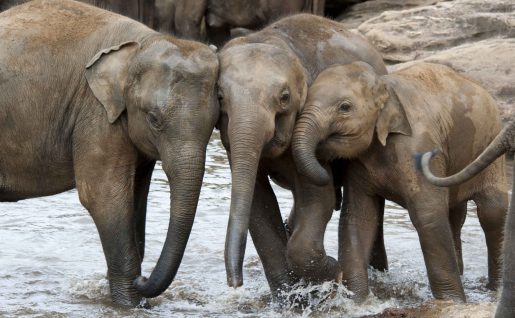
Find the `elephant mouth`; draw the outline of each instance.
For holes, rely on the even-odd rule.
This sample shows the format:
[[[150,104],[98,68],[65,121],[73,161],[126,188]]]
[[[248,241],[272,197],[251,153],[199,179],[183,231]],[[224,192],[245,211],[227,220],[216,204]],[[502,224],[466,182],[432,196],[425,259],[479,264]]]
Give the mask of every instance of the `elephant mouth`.
[[[349,133],[333,132],[335,133],[331,133],[325,141],[324,143],[348,143],[360,138],[363,134],[355,133]]]
[[[336,132],[329,135],[324,141],[320,142],[318,146],[316,151],[316,155],[322,163],[326,163],[338,159],[347,159],[354,156],[350,152],[349,154],[346,148],[349,147],[350,149],[354,142],[362,138],[363,134],[357,133],[348,134],[346,133]]]

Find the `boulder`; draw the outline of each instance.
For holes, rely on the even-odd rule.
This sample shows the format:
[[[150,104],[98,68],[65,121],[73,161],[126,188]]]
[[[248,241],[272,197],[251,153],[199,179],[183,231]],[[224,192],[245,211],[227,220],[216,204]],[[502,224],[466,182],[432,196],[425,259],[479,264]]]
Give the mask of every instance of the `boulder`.
[[[439,52],[435,54],[416,61],[398,64],[389,69],[397,70],[417,62],[421,61],[444,64],[452,68],[458,72],[478,82],[482,86],[496,99],[503,119],[506,120],[510,115],[515,113],[515,38],[503,39],[505,38],[494,38],[465,44]]]
[[[403,1],[395,0],[372,0],[359,3],[354,5],[343,12],[335,19],[345,24],[348,28],[352,29],[356,28],[364,22],[383,13],[385,11],[395,10],[396,11],[408,9],[416,7],[431,5],[439,2],[443,0],[407,0]]]
[[[359,32],[366,36],[382,53],[386,61],[392,63],[404,62],[429,56],[439,51],[469,42],[473,42],[494,37],[506,38],[515,36],[515,1],[511,0],[457,0],[453,1],[440,2],[435,5],[419,7],[401,11],[385,11],[380,15],[361,24],[358,28]]]

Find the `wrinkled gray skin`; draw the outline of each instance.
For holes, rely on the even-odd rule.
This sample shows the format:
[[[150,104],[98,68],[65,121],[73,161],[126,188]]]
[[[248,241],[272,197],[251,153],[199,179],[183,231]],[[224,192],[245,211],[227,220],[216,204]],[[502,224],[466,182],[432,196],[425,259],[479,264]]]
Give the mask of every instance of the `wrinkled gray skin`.
[[[466,183],[448,189],[436,187],[428,182],[415,168],[411,155],[425,149],[440,149],[431,167],[440,174],[452,174],[467,166],[496,136],[501,127],[498,111],[493,99],[484,89],[442,65],[421,63],[384,76],[378,76],[369,65],[359,62],[348,65],[332,67],[321,73],[310,88],[305,106],[295,128],[292,146],[297,166],[301,173],[317,184],[326,184],[331,178],[320,164],[338,158],[349,159],[344,170],[344,199],[339,232],[340,238],[339,259],[342,269],[342,278],[358,300],[363,300],[368,294],[367,264],[385,199],[396,202],[407,209],[419,236],[432,292],[436,299],[466,300],[459,275],[462,271],[460,231],[465,218],[467,200],[473,200],[478,207],[479,220],[485,233],[488,250],[489,278],[488,287],[495,288],[500,278],[502,231],[508,203],[503,159],[498,159],[480,175]]]
[[[82,204],[92,216],[99,232],[108,267],[111,295],[115,303],[132,306],[139,303],[142,295],[148,297],[157,296],[169,286],[180,264],[193,221],[203,176],[206,146],[220,112],[214,92],[218,69],[218,58],[207,46],[162,35],[131,19],[79,2],[59,0],[37,0],[0,13],[0,150],[0,202],[13,201],[59,193],[76,187]],[[136,289],[133,282],[140,274],[144,251],[146,203],[152,171],[156,160],[160,160],[171,185],[170,225],[161,256],[148,281],[140,277]]]
[[[253,30],[258,29],[281,17],[300,12],[306,12],[323,15],[324,9],[324,0],[319,0],[156,0],[157,12],[161,27],[160,31],[171,33],[183,38],[197,40],[207,40],[217,45],[221,45],[230,38],[232,28],[243,28],[247,30]],[[243,29],[239,29],[240,35]]]
[[[446,187],[459,185],[469,180],[482,172],[499,158],[502,154],[515,152],[515,115],[503,130],[475,160],[461,171],[449,177],[437,177],[431,173],[430,162],[433,153],[427,153],[417,159],[422,161],[418,163],[422,168],[423,173],[430,183],[440,186]],[[510,209],[507,219],[504,233],[505,237],[504,242],[502,292],[495,316],[497,318],[510,318],[515,317],[515,187],[512,190]],[[513,174],[514,179],[512,185],[515,186],[515,170]]]
[[[320,186],[310,183],[296,172],[289,147],[295,121],[304,104],[308,87],[319,72],[333,64],[364,60],[373,65],[378,73],[385,74],[386,70],[380,55],[364,38],[348,31],[339,23],[310,14],[299,14],[281,20],[256,33],[230,41],[219,54],[221,70],[218,83],[221,112],[218,126],[231,163],[232,185],[230,217],[226,241],[225,259],[229,287],[237,287],[243,284],[242,266],[248,229],[264,266],[268,281],[274,293],[294,280],[289,274],[291,270],[298,276],[317,281],[337,278],[339,270],[336,260],[326,255],[323,245],[323,236],[325,228],[335,206],[335,190],[332,184]],[[284,187],[292,190],[295,202],[293,211],[288,220],[292,236],[287,240],[276,198],[272,190],[268,177]]]

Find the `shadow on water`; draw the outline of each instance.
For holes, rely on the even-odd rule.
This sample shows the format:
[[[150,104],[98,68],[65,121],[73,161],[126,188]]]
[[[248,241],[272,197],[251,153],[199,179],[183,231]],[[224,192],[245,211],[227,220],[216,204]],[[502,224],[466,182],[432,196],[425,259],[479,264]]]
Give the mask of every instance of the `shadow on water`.
[[[402,316],[400,308],[415,307],[420,317],[424,310],[450,317],[452,310],[462,313],[476,305],[473,317],[487,317],[492,314],[496,293],[486,290],[487,262],[485,242],[473,204],[469,204],[468,216],[462,232],[465,269],[463,280],[467,297],[471,305],[441,305],[431,299],[423,260],[417,236],[406,211],[391,202],[387,203],[385,214],[385,241],[391,269],[386,273],[370,272],[371,295],[364,304],[358,305],[349,300],[347,289],[329,282],[316,286],[299,286],[295,293],[310,300],[302,308],[296,303],[280,308],[271,303],[269,290],[256,252],[249,237],[244,266],[244,287],[235,290],[227,287],[224,264],[224,243],[230,200],[230,172],[226,156],[216,132],[208,147],[205,177],[197,214],[189,242],[179,271],[171,287],[162,295],[150,301],[152,310],[116,308],[110,302],[105,262],[97,232],[91,218],[80,204],[75,190],[54,196],[0,204],[0,316],[69,317],[107,316],[112,317],[170,317],[204,316],[217,317],[235,316],[242,317],[330,317],[337,316],[356,317],[383,313],[383,317],[395,317],[395,309]],[[143,272],[148,275],[159,257],[167,229],[169,214],[169,191],[165,175],[159,163],[154,171],[148,205],[146,251]],[[336,256],[338,216],[336,212],[325,235],[325,246],[329,255]],[[274,186],[283,216],[287,217],[292,205],[292,198],[289,192]]]

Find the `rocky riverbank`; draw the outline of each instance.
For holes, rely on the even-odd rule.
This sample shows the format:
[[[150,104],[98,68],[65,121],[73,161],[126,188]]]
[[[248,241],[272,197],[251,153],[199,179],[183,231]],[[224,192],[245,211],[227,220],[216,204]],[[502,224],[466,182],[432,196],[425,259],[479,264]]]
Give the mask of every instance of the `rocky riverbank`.
[[[497,101],[504,120],[515,112],[515,0],[462,0],[446,1],[424,0],[372,0],[357,4],[339,16],[339,20],[351,28],[367,37],[383,55],[386,62],[391,65],[392,71],[414,61],[423,61],[441,63],[449,66],[475,80],[487,89]]]

